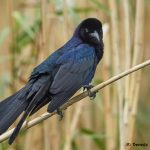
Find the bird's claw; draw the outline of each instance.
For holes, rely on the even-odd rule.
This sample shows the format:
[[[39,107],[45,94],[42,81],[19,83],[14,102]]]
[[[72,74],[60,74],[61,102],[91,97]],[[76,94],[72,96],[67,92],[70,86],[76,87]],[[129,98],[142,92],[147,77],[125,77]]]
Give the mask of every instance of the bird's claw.
[[[96,92],[91,92],[91,90],[89,90],[95,86],[91,85],[84,85],[83,88],[83,90],[87,90],[88,94],[88,95],[90,98],[90,100],[94,100],[96,96]]]
[[[64,115],[64,113],[62,112],[63,111],[58,108],[57,111],[58,116],[59,114],[59,120],[61,121],[63,119]]]
[[[85,85],[83,86],[83,90],[89,90],[94,87],[94,86],[90,84],[91,85]]]

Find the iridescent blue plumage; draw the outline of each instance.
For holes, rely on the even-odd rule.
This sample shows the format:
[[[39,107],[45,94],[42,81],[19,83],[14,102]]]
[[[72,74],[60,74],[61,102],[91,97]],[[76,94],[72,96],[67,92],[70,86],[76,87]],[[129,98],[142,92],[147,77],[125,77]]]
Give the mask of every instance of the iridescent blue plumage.
[[[52,112],[58,108],[76,92],[80,87],[84,86],[84,84],[89,75],[92,70],[94,66],[94,61],[96,57],[95,48],[87,44],[80,44],[80,45],[70,51],[66,53],[61,57],[57,60],[56,64],[60,65],[60,67],[58,71],[50,88],[50,93],[52,93],[54,95],[51,102],[48,107],[48,112]],[[90,79],[89,81],[88,85],[90,83]]]
[[[63,46],[56,51],[52,54],[44,61],[41,64],[34,68],[32,72],[28,82],[23,88],[13,95],[9,97],[0,103],[0,134],[4,133],[20,114],[24,111],[23,115],[20,120],[17,126],[9,140],[9,144],[12,144],[16,137],[23,123],[28,115],[31,115],[37,111],[43,106],[49,103],[48,108],[48,112],[52,112],[58,109],[63,104],[71,97],[75,94],[75,92],[86,85],[90,85],[89,84],[94,76],[97,65],[101,59],[103,55],[103,44],[102,25],[100,21],[94,18],[89,18],[80,23],[80,24],[75,31],[72,38]]]
[[[76,47],[76,46],[80,45],[82,41],[78,38],[72,37],[67,43],[52,54],[44,61],[41,64],[34,68],[32,73],[31,74],[30,79],[31,79],[39,75],[45,73],[49,73],[50,75],[56,65],[55,63],[60,56],[64,54],[64,53],[69,51]]]

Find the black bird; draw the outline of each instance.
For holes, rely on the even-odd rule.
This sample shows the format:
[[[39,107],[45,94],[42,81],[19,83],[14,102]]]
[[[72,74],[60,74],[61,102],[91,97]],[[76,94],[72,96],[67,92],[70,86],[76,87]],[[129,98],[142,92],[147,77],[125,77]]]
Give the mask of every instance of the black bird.
[[[103,37],[102,24],[98,19],[94,18],[89,18],[84,20],[79,24],[74,33],[71,39],[63,46],[57,50],[52,54],[44,61],[39,65],[33,69],[28,82],[24,87],[17,92],[0,103],[0,135],[4,133],[13,123],[23,111],[23,115],[13,133],[9,139],[9,144],[12,144],[18,134],[21,127],[27,116],[31,115],[37,111],[42,107],[48,103],[49,103],[47,111],[51,113],[57,109],[58,114],[63,114],[59,111],[59,107],[72,97],[76,91],[83,87],[87,89],[91,88],[90,83],[94,76],[97,65],[101,59],[103,55]]]

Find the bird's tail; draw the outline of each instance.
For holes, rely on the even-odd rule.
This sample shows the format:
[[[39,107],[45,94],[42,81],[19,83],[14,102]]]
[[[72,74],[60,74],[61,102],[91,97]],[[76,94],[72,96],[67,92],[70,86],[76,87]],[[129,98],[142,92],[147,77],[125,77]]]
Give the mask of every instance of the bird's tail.
[[[32,98],[31,96],[29,102],[27,105],[27,107],[26,107],[24,112],[15,129],[9,139],[8,143],[11,144],[12,144],[15,139],[17,136],[23,124],[23,123],[27,117],[28,116],[30,115],[30,111],[31,113],[33,109],[34,111],[34,107],[36,111],[35,105],[36,106],[38,103],[38,102],[44,98],[45,98],[45,96],[47,92],[49,89],[50,83],[47,83],[47,81],[48,80],[50,79],[48,78],[46,81],[47,84],[42,85],[38,91],[33,95],[32,94]],[[29,96],[29,94],[27,97],[27,101]]]
[[[18,92],[2,101],[1,103],[0,101],[0,135],[4,133],[14,122],[17,118],[25,109],[28,105],[28,102],[26,100],[26,88],[22,88],[22,89],[18,91]]]
[[[41,85],[39,89],[35,90],[33,84],[30,83],[28,84],[23,88],[19,91],[13,95],[4,100],[5,101],[0,102],[0,135],[4,133],[13,123],[22,112],[24,111],[24,112],[15,129],[9,139],[8,143],[11,144],[12,144],[19,132],[26,118],[32,113],[32,114],[38,110],[36,109],[42,108],[40,107],[44,105],[39,105],[38,107],[39,102],[44,99],[47,95],[46,93],[48,92],[50,84],[50,82],[48,82],[50,78],[49,76],[44,83],[45,84]]]

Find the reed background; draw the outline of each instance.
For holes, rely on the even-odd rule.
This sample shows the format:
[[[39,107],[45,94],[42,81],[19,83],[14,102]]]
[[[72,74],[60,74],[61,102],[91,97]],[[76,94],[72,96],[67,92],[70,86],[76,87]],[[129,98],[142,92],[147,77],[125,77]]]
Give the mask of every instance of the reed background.
[[[33,67],[40,63],[50,54],[65,43],[71,36],[77,24],[83,19],[89,17],[96,17],[102,21],[105,29],[104,34],[105,51],[103,59],[98,67],[93,84],[98,84],[123,71],[150,58],[149,42],[150,38],[150,2],[147,0],[92,0],[41,0],[17,0],[0,0],[0,99],[2,100],[22,87],[27,81]],[[26,131],[21,132],[14,144],[8,147],[7,142],[0,143],[0,150],[93,150],[123,150],[128,149],[135,150],[138,148],[126,146],[127,142],[134,143],[148,143],[149,147],[140,147],[140,150],[150,149],[150,88],[149,67],[122,79],[98,92],[95,101],[91,101],[87,98],[67,109],[64,119],[61,121],[55,116]],[[45,112],[47,108],[44,108],[34,115],[31,119]]]

